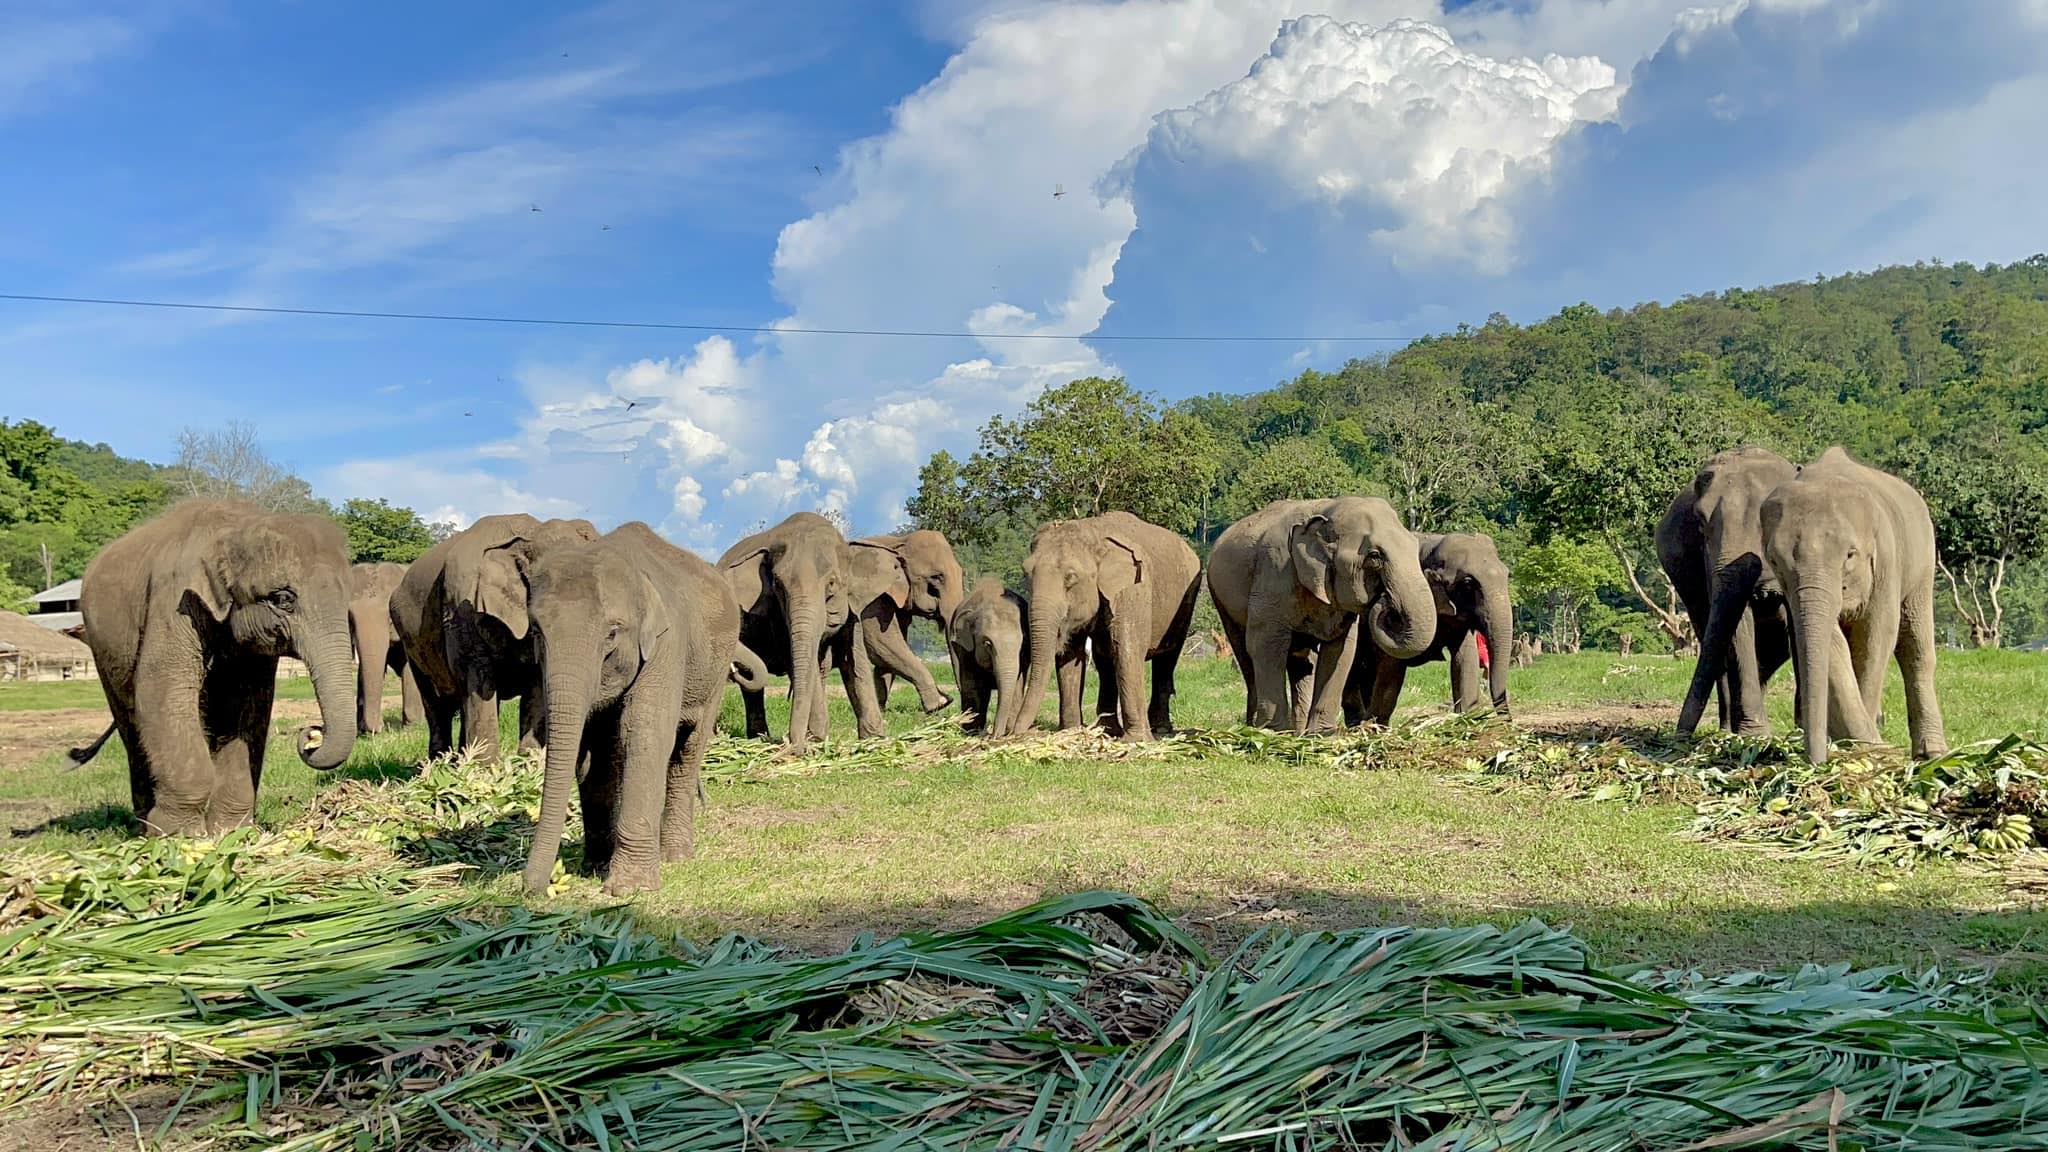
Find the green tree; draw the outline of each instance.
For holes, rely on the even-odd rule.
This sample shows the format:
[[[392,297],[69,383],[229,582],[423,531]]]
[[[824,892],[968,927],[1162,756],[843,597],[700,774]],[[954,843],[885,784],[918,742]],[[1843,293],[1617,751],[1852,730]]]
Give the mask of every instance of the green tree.
[[[1261,509],[1275,500],[1319,498],[1370,492],[1369,486],[1324,437],[1308,436],[1272,441],[1260,446],[1226,483],[1217,506],[1219,524],[1226,525]]]
[[[1529,546],[1515,558],[1510,577],[1518,619],[1555,651],[1578,652],[1585,641],[1586,613],[1600,604],[1602,592],[1619,586],[1622,578],[1615,555],[1601,543],[1553,535],[1549,540]]]
[[[1956,614],[1969,629],[1973,647],[1998,647],[2004,643],[2006,610],[2004,596],[2010,567],[2048,556],[2048,452],[2036,438],[2020,438],[1997,427],[1909,452],[1908,474],[1926,499],[1935,529],[1940,570]]]
[[[351,556],[355,562],[386,562],[409,563],[430,548],[436,540],[430,529],[411,508],[393,505],[383,499],[354,498],[344,502],[339,518],[346,532]]]

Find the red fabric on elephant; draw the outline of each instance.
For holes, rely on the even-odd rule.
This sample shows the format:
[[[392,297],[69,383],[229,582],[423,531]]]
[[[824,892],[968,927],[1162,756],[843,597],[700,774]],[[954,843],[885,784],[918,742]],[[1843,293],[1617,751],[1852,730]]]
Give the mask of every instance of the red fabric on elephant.
[[[1488,645],[1483,633],[1474,632],[1474,636],[1476,643],[1478,657],[1482,670],[1490,670],[1492,662]]]

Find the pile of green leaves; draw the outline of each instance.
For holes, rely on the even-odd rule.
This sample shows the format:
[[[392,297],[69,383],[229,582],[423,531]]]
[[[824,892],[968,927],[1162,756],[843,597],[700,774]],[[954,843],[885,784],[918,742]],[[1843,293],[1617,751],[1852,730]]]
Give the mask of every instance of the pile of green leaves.
[[[702,948],[652,938],[622,914],[546,914],[491,902],[396,865],[368,878],[272,836],[252,833],[170,855],[128,844],[16,865],[17,891],[0,931],[0,1108],[56,1093],[108,1094],[152,1084],[180,1095],[164,1126],[220,1145],[332,1152],[382,1148],[688,1149],[1014,1146],[1050,1150],[1196,1147],[1631,1150],[1644,1147],[2021,1148],[2048,1140],[2048,1033],[2037,1007],[2001,1005],[1940,974],[1812,968],[1781,974],[1631,976],[1595,968],[1577,939],[1544,926],[1260,935],[1219,963],[1146,903],[1114,892],[1063,896],[963,931],[858,940],[841,954],[814,958],[731,937]],[[118,894],[147,870],[139,902]]]
[[[1703,837],[1766,845],[1793,853],[1890,866],[1908,866],[1933,857],[2001,861],[2044,844],[2035,827],[2048,828],[2048,744],[2016,735],[1970,745],[1917,765],[1893,750],[1865,749],[1816,767],[1805,760],[1795,734],[1767,741],[1713,733],[1695,740],[1670,733],[1636,733],[1571,743],[1522,736],[1503,745],[1487,759],[1466,759],[1465,778],[1485,784],[1526,784],[1601,801],[1660,799],[1694,803],[1697,814],[1691,832]]]

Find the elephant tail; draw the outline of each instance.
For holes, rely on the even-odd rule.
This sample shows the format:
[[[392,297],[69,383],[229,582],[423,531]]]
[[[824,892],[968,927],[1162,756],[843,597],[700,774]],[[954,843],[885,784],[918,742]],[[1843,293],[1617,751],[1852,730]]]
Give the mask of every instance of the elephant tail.
[[[116,729],[116,725],[110,722],[106,729],[89,745],[70,749],[67,754],[74,766],[82,766],[94,758]]]
[[[729,678],[746,691],[765,691],[768,685],[769,674],[763,660],[742,642],[735,646]]]

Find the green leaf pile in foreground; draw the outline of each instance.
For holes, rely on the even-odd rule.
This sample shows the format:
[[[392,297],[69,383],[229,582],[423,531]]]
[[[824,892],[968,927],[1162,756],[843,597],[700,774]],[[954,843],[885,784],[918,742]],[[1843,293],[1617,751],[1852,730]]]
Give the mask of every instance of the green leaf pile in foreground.
[[[0,923],[0,1101],[10,1105],[60,1092],[110,1093],[152,1083],[179,1095],[184,1131],[219,1143],[321,1152],[378,1148],[686,1149],[906,1147],[1408,1149],[2022,1148],[2048,1141],[2048,1030],[2037,1006],[2002,1003],[1940,974],[1819,967],[1777,974],[1631,976],[1599,970],[1576,938],[1541,925],[1260,935],[1217,962],[1142,900],[1107,892],[1062,896],[970,929],[857,942],[838,956],[803,956],[734,937],[698,949],[638,931],[625,913],[541,913],[447,886],[444,872],[323,857],[284,837],[238,832],[208,846],[134,841],[90,852],[9,862],[16,879]]]

